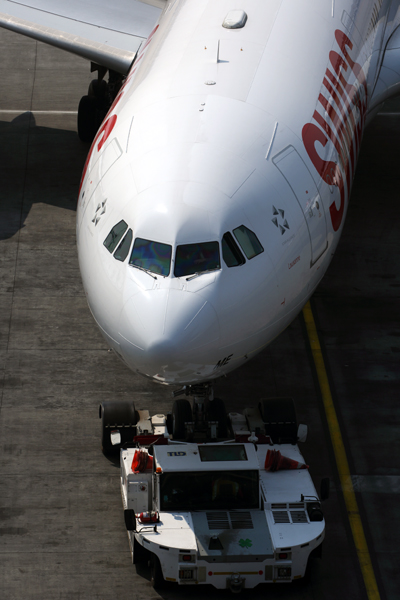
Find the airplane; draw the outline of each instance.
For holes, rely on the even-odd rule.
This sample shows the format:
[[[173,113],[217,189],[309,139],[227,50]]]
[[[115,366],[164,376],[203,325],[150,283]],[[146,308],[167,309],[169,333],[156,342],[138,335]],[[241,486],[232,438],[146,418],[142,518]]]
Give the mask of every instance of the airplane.
[[[78,134],[83,141],[92,142],[82,175],[77,208],[77,241],[80,269],[89,308],[106,342],[131,370],[165,385],[178,385],[199,404],[213,402],[212,381],[244,364],[274,340],[297,316],[322,279],[335,252],[344,224],[363,131],[385,100],[400,93],[400,0],[218,0],[120,0],[112,5],[105,0],[18,0],[0,0],[0,26],[87,58],[97,75],[78,107]],[[176,418],[191,420],[182,402],[177,402]]]

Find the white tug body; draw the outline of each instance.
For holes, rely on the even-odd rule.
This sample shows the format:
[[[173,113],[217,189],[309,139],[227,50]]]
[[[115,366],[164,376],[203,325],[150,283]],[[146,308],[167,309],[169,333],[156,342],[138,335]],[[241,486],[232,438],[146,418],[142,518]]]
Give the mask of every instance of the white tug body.
[[[229,588],[235,592],[267,582],[288,582],[304,577],[310,553],[319,554],[325,534],[325,523],[316,490],[297,444],[298,432],[306,430],[301,425],[293,437],[293,423],[277,423],[270,425],[278,442],[290,439],[291,443],[273,443],[258,409],[247,408],[242,414],[232,413],[228,415],[233,439],[225,441],[209,438],[204,443],[192,436],[195,441],[178,441],[170,439],[165,415],[150,416],[148,411],[139,411],[139,420],[136,426],[135,447],[121,448],[121,491],[133,562],[151,558],[152,584],[157,587],[168,581],[182,585],[210,584],[219,589]],[[137,468],[139,455],[141,459],[140,472]],[[275,471],[265,469],[273,463]],[[186,432],[190,431],[190,424],[186,424]]]

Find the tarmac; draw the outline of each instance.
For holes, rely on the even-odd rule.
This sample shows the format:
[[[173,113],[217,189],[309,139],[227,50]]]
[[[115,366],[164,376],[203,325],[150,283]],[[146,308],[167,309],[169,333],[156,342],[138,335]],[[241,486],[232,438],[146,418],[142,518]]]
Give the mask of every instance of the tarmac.
[[[134,399],[137,408],[148,408],[151,413],[171,410],[171,390],[131,373],[108,349],[89,312],[80,279],[75,242],[75,215],[78,186],[88,146],[79,142],[76,132],[76,108],[92,77],[88,62],[0,29],[0,584],[0,597],[9,600],[110,600],[185,599],[189,593],[196,600],[230,597],[230,593],[200,586],[188,589],[172,586],[158,593],[149,586],[149,568],[132,566],[122,512],[118,464],[101,453],[98,403],[114,399]],[[398,143],[400,131],[400,103],[392,100],[366,131],[342,240],[329,269],[311,303],[343,441],[379,596],[374,600],[398,600],[400,587],[399,516],[400,469],[399,448],[400,317],[399,242],[400,223]],[[304,319],[301,315],[277,340],[244,367],[216,383],[216,394],[224,399],[229,411],[239,411],[265,397],[293,396],[299,422],[308,424],[309,436],[302,449],[318,490],[322,477],[331,477],[331,496],[323,505],[326,522],[326,538],[321,559],[313,561],[308,578],[292,584],[265,586],[242,592],[243,598],[301,600],[369,599],[350,525]]]

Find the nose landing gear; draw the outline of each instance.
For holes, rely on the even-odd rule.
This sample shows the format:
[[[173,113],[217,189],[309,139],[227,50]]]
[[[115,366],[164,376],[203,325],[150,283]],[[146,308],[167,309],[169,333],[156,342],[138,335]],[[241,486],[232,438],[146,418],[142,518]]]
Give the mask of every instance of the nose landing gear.
[[[175,400],[172,411],[172,417],[171,432],[174,439],[183,439],[187,441],[198,441],[202,440],[207,441],[211,439],[226,438],[228,435],[228,421],[224,402],[219,398],[214,398],[212,385],[208,383],[196,385],[186,386],[179,390],[173,393],[174,397],[184,395],[192,397],[192,407],[187,399],[183,399]]]
[[[112,454],[129,445],[136,446],[135,435],[144,434],[154,438],[152,442],[168,433],[174,440],[201,443],[213,441],[226,440],[233,433],[230,428],[224,402],[218,398],[213,398],[213,390],[211,384],[187,386],[173,394],[175,397],[184,394],[193,398],[192,405],[188,399],[184,398],[175,399],[171,412],[167,416],[161,415],[150,416],[147,410],[136,410],[134,401],[112,401],[102,402],[99,408],[99,416],[101,420],[101,432],[102,446],[104,454]]]
[[[91,71],[98,71],[98,78],[91,81],[88,90],[88,94],[81,98],[78,109],[78,135],[81,141],[91,143],[118,93],[122,85],[123,76],[113,71],[109,71],[108,83],[104,78],[108,69],[91,63]]]

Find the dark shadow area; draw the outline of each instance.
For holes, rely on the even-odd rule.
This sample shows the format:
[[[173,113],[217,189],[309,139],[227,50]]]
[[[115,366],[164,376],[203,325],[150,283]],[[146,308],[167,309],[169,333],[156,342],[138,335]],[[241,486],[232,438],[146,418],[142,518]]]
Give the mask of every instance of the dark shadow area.
[[[80,142],[76,132],[62,128],[62,122],[66,117],[60,114],[52,116],[55,128],[43,127],[37,124],[33,113],[25,112],[9,122],[0,121],[0,175],[1,179],[0,202],[0,240],[12,238],[25,224],[34,203],[41,203],[72,211],[76,211],[77,197],[81,174],[89,146]],[[72,116],[68,115],[69,122]]]

